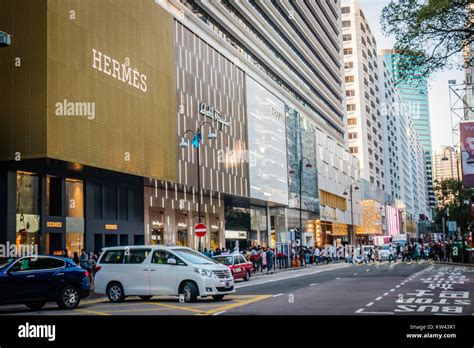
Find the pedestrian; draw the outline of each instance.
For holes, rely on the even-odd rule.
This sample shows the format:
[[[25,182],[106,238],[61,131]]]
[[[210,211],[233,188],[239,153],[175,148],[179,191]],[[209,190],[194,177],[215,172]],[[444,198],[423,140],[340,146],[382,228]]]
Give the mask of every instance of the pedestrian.
[[[264,249],[263,248],[260,252],[261,271],[263,272],[265,268],[266,271],[267,264],[267,260],[266,253]]]
[[[374,251],[374,262],[377,261],[377,262],[381,262],[380,254],[378,246],[375,246]]]
[[[74,252],[73,261],[76,265],[79,265],[79,257],[77,252]]]
[[[91,286],[93,286],[93,282],[95,269],[96,261],[92,252],[90,252],[87,261],[87,270],[89,274],[89,279]]]
[[[271,248],[268,248],[267,251],[266,255],[267,265],[267,272],[271,272],[273,267],[273,258],[274,254]]]
[[[79,265],[82,269],[87,270],[87,263],[88,257],[86,252],[83,248],[81,251],[81,256],[79,258]]]
[[[389,249],[389,263],[391,263],[392,258],[396,264],[395,252],[394,248],[392,244],[390,244]]]

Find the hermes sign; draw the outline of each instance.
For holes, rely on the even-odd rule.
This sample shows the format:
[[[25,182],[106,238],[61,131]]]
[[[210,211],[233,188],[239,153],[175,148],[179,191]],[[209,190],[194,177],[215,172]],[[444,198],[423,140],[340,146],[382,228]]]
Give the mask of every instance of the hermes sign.
[[[97,70],[118,80],[128,84],[144,92],[148,91],[147,90],[146,75],[142,74],[135,68],[131,69],[128,57],[122,63],[94,49],[92,49],[93,62],[92,67]]]

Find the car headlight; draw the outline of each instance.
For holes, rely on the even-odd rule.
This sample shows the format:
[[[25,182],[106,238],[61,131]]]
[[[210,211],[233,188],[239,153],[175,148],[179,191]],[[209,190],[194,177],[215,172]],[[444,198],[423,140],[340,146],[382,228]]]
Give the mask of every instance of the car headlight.
[[[202,269],[196,269],[196,272],[203,276],[211,278],[217,278],[217,277],[214,273],[214,272],[208,270]]]

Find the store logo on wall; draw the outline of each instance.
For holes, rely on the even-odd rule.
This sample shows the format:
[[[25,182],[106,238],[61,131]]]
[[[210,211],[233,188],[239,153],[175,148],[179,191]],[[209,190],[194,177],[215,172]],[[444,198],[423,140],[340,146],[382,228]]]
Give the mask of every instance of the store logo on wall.
[[[106,230],[117,230],[118,228],[119,227],[115,224],[106,224],[105,227]]]
[[[92,49],[93,58],[93,62],[92,67],[97,70],[103,72],[103,73],[130,85],[142,91],[143,92],[147,92],[147,82],[146,84],[147,76],[141,73],[135,68],[130,68],[130,63],[128,58],[125,59],[124,63],[120,63],[120,62],[106,55],[99,51]]]
[[[284,113],[283,112],[278,110],[273,107],[271,108],[272,110],[272,116],[276,119],[280,121],[281,121],[285,118],[282,117],[284,117]]]
[[[62,222],[48,221],[47,222],[47,227],[54,228],[62,228]]]
[[[202,102],[200,102],[199,107],[199,113],[216,121],[220,124],[222,130],[223,125],[224,126],[229,127],[231,123],[227,121],[221,117],[220,113],[221,112],[216,109],[207,105],[206,103]]]

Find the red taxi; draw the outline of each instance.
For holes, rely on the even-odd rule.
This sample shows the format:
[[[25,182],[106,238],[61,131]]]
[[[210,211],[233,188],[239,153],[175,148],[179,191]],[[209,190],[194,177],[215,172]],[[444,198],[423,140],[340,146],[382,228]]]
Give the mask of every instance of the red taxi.
[[[214,256],[213,258],[216,262],[220,263],[229,267],[232,273],[235,280],[239,279],[243,279],[247,282],[249,280],[253,271],[253,264],[245,259],[242,255],[238,254],[234,254],[230,255],[222,255]]]

